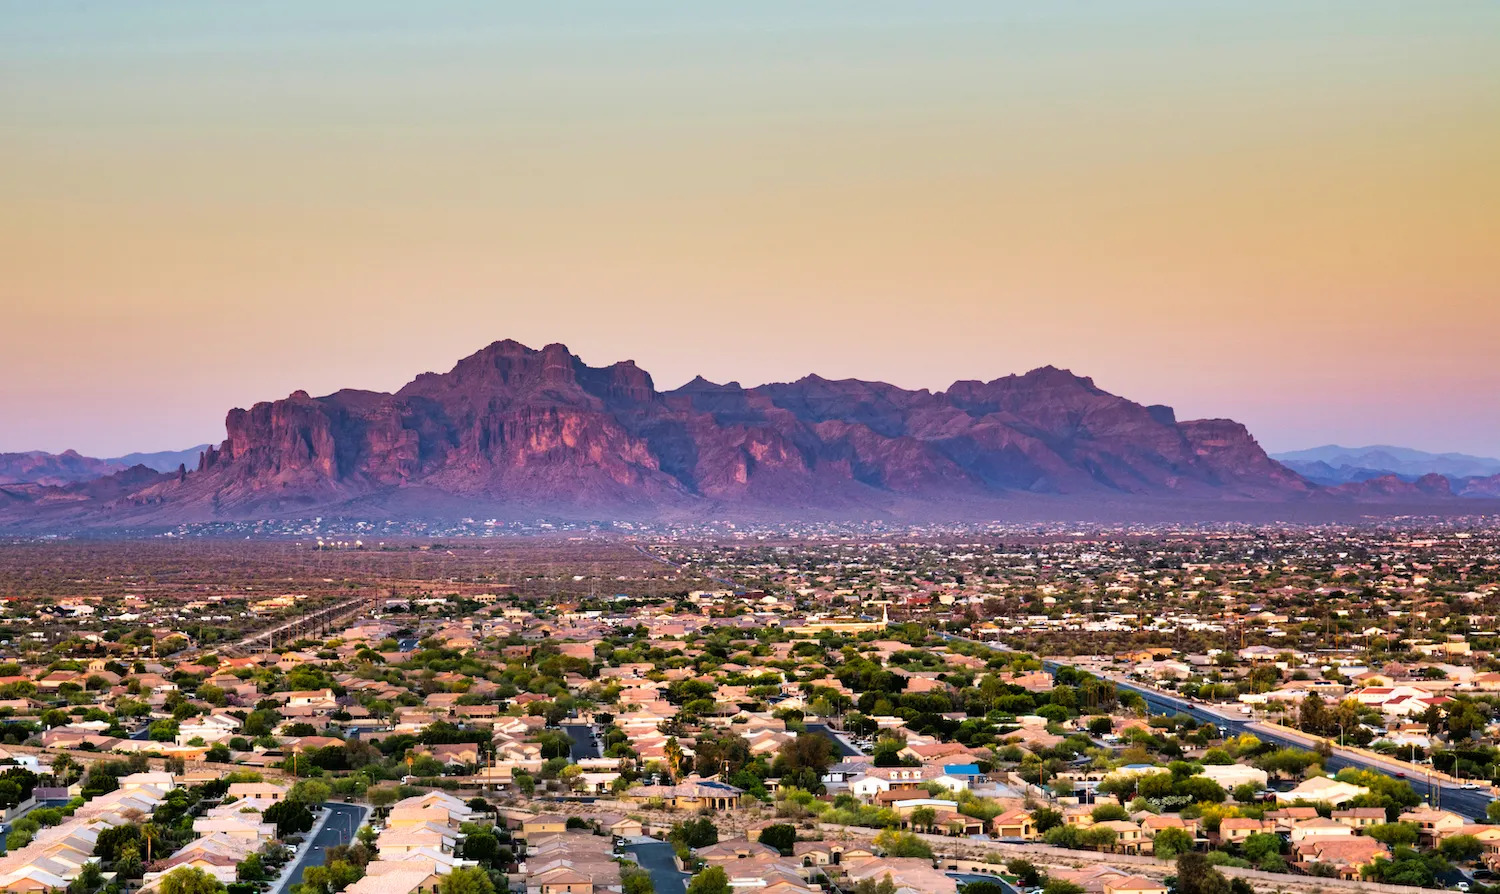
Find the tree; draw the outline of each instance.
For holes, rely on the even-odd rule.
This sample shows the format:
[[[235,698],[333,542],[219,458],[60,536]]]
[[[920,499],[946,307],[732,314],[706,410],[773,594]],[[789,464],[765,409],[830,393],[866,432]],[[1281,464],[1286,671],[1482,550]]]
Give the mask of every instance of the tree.
[[[148,729],[148,736],[152,741],[163,742],[169,742],[174,740],[178,731],[178,724],[175,720],[163,719],[152,722]]]
[[[1178,855],[1192,850],[1194,846],[1193,836],[1183,829],[1175,828],[1166,828],[1157,832],[1153,839],[1153,852],[1156,857],[1163,859],[1172,859]]]
[[[913,809],[909,818],[912,827],[930,832],[936,820],[936,812],[934,808],[926,806]]]
[[[626,863],[621,865],[621,877],[623,889],[623,894],[655,894],[654,884],[649,873],[632,864]]]
[[[1443,839],[1439,846],[1439,852],[1443,858],[1456,862],[1470,861],[1478,858],[1484,851],[1484,844],[1475,835],[1461,834]]]
[[[1082,830],[1079,834],[1078,839],[1079,845],[1085,848],[1090,848],[1098,850],[1113,850],[1118,840],[1119,834],[1115,829],[1101,825],[1095,825]]]
[[[18,805],[22,799],[22,790],[19,783],[10,779],[0,779],[0,807],[9,808]]]
[[[69,894],[89,894],[99,888],[103,881],[103,873],[97,861],[89,861],[82,866],[79,874],[68,887]]]
[[[1384,807],[1391,818],[1399,814],[1401,809],[1418,805],[1423,800],[1415,792],[1409,782],[1374,771],[1356,769],[1351,767],[1340,771],[1335,775],[1338,780],[1366,788],[1370,791],[1351,800],[1344,806],[1353,807]]]
[[[1298,776],[1309,768],[1322,762],[1322,757],[1315,752],[1296,748],[1283,748],[1261,756],[1255,765],[1273,775],[1282,776]]]
[[[792,855],[797,836],[795,825],[782,823],[770,825],[762,829],[759,838],[760,843],[776,848],[784,857]]]
[[[1027,888],[1034,888],[1042,885],[1045,879],[1045,874],[1032,863],[1020,858],[1008,861],[1006,865],[1008,871],[1015,876],[1020,887]]]
[[[680,828],[682,840],[690,847],[703,847],[718,843],[718,828],[707,816],[700,816],[695,819],[691,819],[672,826],[672,834],[666,835],[671,838]]]
[[[819,777],[834,761],[833,741],[821,734],[803,734],[783,744],[779,750],[772,769],[773,775],[782,776],[809,768]]]
[[[1085,894],[1085,888],[1073,882],[1061,879],[1053,879],[1049,878],[1042,889],[1042,894]],[[1134,693],[1126,693],[1131,696]]]
[[[668,840],[675,844],[679,842],[688,848],[702,848],[717,843],[719,839],[717,827],[706,817],[701,817],[696,819],[674,824],[668,835]]]
[[[252,853],[239,863],[236,870],[236,879],[243,882],[256,882],[265,880],[266,874],[260,853]]]
[[[1054,827],[1061,826],[1064,821],[1064,816],[1060,811],[1046,807],[1040,807],[1032,811],[1032,818],[1038,833],[1043,834]]]
[[[141,837],[146,846],[146,851],[145,860],[147,864],[153,862],[153,854],[154,842],[162,836],[162,828],[153,822],[148,822],[141,825]]]
[[[676,737],[668,737],[663,749],[663,754],[668,766],[669,771],[674,781],[681,778],[684,760],[684,752]]]
[[[1246,838],[1241,846],[1245,858],[1258,865],[1262,863],[1268,856],[1279,855],[1282,842],[1278,835],[1271,833],[1254,833]]]
[[[439,894],[495,894],[495,886],[487,871],[479,867],[455,867],[439,884]]]
[[[288,799],[277,803],[266,809],[262,815],[265,822],[275,824],[279,838],[302,833],[311,829],[314,819],[312,812],[302,803]]]
[[[95,844],[94,855],[100,858],[107,863],[113,863],[121,859],[127,847],[138,851],[141,838],[141,826],[131,823],[112,827],[106,826],[99,831]]]
[[[695,743],[694,765],[698,773],[705,775],[721,773],[725,779],[732,777],[752,761],[748,741],[737,735],[716,735],[704,734]],[[619,742],[611,742],[611,748],[625,748],[629,745],[623,733],[619,733]],[[606,734],[606,741],[610,742],[611,734]]]
[[[1376,840],[1392,847],[1414,845],[1418,839],[1419,829],[1414,823],[1397,822],[1371,825],[1363,833]]]
[[[1203,757],[1201,762],[1206,765],[1229,765],[1234,763],[1234,758],[1223,748],[1219,747],[1215,747],[1207,750]]]
[[[287,800],[310,808],[320,805],[327,801],[331,795],[331,788],[325,783],[312,779],[304,779],[295,783],[287,793]]]
[[[61,784],[68,785],[82,770],[82,766],[69,755],[61,753],[52,761],[51,768],[53,774]]]
[[[928,844],[910,833],[899,831],[893,828],[886,828],[875,836],[873,843],[891,857],[909,857],[932,858],[933,852]]]
[[[873,749],[872,762],[875,767],[893,767],[901,765],[900,753],[905,747],[904,743],[897,740],[886,738],[877,742]]]
[[[720,866],[710,866],[692,877],[687,886],[687,894],[731,894],[731,888],[727,874],[724,868]]]
[[[1179,855],[1176,860],[1177,894],[1230,894],[1230,886],[1226,877],[1210,865],[1204,855],[1194,852],[1187,852]]]
[[[1333,723],[1330,713],[1321,697],[1313,692],[1304,698],[1299,709],[1299,726],[1303,731],[1318,734],[1326,732]]]
[[[1488,723],[1488,719],[1473,702],[1466,700],[1461,700],[1450,709],[1447,716],[1448,729],[1452,740],[1456,743],[1470,738],[1475,731],[1483,730]]]
[[[1363,877],[1384,883],[1406,885],[1416,887],[1429,887],[1434,885],[1438,873],[1446,868],[1446,862],[1437,854],[1424,855],[1408,847],[1395,847],[1391,858],[1379,857],[1361,870]]]
[[[1204,776],[1193,776],[1182,780],[1174,786],[1174,793],[1186,796],[1199,803],[1205,802],[1220,803],[1224,801],[1227,795],[1224,789],[1214,781]]]
[[[1137,793],[1139,797],[1149,799],[1161,799],[1172,795],[1175,787],[1175,781],[1172,773],[1151,773],[1135,778]]]
[[[188,867],[177,867],[162,878],[159,887],[161,894],[224,894],[226,889],[218,880],[200,869]]]
[[[478,861],[487,865],[493,863],[498,855],[500,848],[498,839],[488,828],[470,833],[464,839],[462,847],[464,858]]]

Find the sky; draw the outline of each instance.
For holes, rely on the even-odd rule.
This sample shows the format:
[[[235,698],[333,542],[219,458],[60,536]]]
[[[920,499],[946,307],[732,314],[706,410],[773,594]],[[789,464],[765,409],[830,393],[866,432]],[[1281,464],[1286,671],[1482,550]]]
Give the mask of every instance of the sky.
[[[0,451],[73,448],[97,456],[222,440],[224,412],[295,390],[391,389],[500,339],[566,344],[593,366],[633,358],[665,389],[697,376],[752,385],[815,373],[930,388],[1057,364],[1142,403],[1174,405],[1180,418],[1234,417],[1274,451],[1335,442],[1500,454],[1500,10],[1494,1],[1283,0],[1082,3],[757,0],[753,3],[261,1],[235,3],[0,0]]]

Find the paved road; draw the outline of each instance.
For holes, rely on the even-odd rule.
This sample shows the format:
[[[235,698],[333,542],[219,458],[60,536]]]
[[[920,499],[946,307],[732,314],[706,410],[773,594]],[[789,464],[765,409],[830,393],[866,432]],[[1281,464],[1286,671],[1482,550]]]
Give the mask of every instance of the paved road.
[[[1111,676],[1110,680],[1119,688],[1135,692],[1142,696],[1151,712],[1159,714],[1184,713],[1201,722],[1208,722],[1235,734],[1247,733],[1285,747],[1308,748],[1308,743],[1265,728],[1239,716],[1232,715],[1203,704],[1164,694]],[[1409,772],[1406,780],[1418,794],[1431,801],[1435,793],[1441,807],[1472,819],[1484,817],[1488,805],[1494,798],[1485,790],[1465,790],[1456,785],[1435,780],[1429,785],[1427,779],[1415,772]],[[1395,774],[1392,768],[1364,757],[1337,752],[1325,763],[1328,769],[1334,771],[1348,767],[1371,770],[1389,775]],[[1014,651],[1001,644],[974,640],[943,633],[943,638],[960,640],[1000,651]],[[1042,661],[1043,668],[1054,673],[1062,664],[1054,661]]]
[[[1235,734],[1248,733],[1281,746],[1308,748],[1308,743],[1258,725],[1252,727],[1251,721],[1226,715],[1200,704],[1190,702],[1115,679],[1115,686],[1141,694],[1152,713],[1165,714],[1185,713],[1201,722],[1210,722]],[[1408,773],[1407,781],[1417,793],[1430,801],[1435,791],[1442,807],[1470,818],[1482,818],[1492,797],[1486,792],[1481,790],[1466,790],[1434,779],[1431,784],[1417,773]],[[1390,775],[1391,769],[1368,759],[1343,753],[1335,753],[1326,762],[1327,769],[1334,771],[1348,767],[1372,770]]]
[[[688,874],[678,870],[674,861],[674,853],[670,844],[655,840],[648,842],[628,844],[625,849],[636,855],[638,863],[650,873],[656,894],[685,894]]]
[[[280,639],[299,639],[308,632],[314,632],[319,628],[341,622],[347,616],[351,618],[367,610],[372,603],[368,597],[359,597],[320,610],[311,614],[290,619],[277,626],[252,635],[236,643],[224,644],[227,648],[245,652],[255,651],[259,646],[252,647],[252,643],[262,643],[272,650]],[[289,637],[282,636],[289,631],[297,631]]]
[[[575,762],[587,758],[593,758],[601,756],[598,746],[593,742],[593,727],[585,724],[562,725],[563,730],[572,740],[570,758]]]
[[[826,724],[816,723],[808,723],[805,728],[810,732],[825,736],[833,742],[838,754],[842,757],[859,756],[860,752],[851,746],[843,739],[832,731]]]
[[[305,851],[285,880],[282,890],[288,890],[302,880],[303,871],[310,866],[322,866],[325,861],[327,848],[350,843],[353,833],[358,831],[368,810],[365,806],[330,802],[326,805],[330,812],[327,822],[316,834],[312,842],[312,846]]]

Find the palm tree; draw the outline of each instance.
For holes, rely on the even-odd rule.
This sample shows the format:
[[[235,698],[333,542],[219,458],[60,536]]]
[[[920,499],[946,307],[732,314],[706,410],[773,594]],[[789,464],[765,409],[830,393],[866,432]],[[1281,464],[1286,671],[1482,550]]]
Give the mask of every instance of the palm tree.
[[[685,755],[679,743],[675,737],[671,737],[666,742],[663,750],[674,782],[680,778],[682,762]]]
[[[71,783],[74,772],[81,769],[80,765],[67,754],[59,754],[51,765],[52,774],[65,786]]]
[[[146,854],[146,865],[149,866],[152,861],[152,844],[161,834],[161,829],[153,823],[149,822],[143,825],[141,829],[141,834],[147,845]]]

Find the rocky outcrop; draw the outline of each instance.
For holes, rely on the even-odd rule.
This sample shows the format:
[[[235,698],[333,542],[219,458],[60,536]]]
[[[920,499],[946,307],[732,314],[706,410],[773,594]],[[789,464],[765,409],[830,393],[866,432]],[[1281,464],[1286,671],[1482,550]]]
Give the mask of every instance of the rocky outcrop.
[[[1421,476],[1414,480],[1408,480],[1393,474],[1385,475],[1363,481],[1347,483],[1330,489],[1330,493],[1366,501],[1381,501],[1415,499],[1440,499],[1454,497],[1454,489],[1450,478],[1434,473]]]
[[[303,392],[228,413],[224,442],[203,452],[196,469],[143,482],[140,488],[108,497],[110,511],[148,520],[249,517],[312,511],[377,512],[381,506],[399,506],[402,513],[511,506],[578,512],[807,512],[833,506],[887,510],[920,505],[930,516],[960,505],[999,505],[1020,495],[1075,500],[1104,498],[1283,501],[1330,495],[1268,457],[1244,426],[1229,420],[1178,421],[1170,407],[1142,405],[1102,390],[1091,380],[1053,366],[988,381],[961,381],[941,393],[817,376],[751,388],[696,379],[673,391],[659,392],[648,374],[630,361],[590,368],[561,344],[536,350],[504,340],[462,359],[447,373],[424,373],[393,394],[346,389],[317,399]],[[1410,492],[1426,498],[1443,495],[1436,482],[1416,482]],[[1368,491],[1382,500],[1398,488],[1384,481]]]

